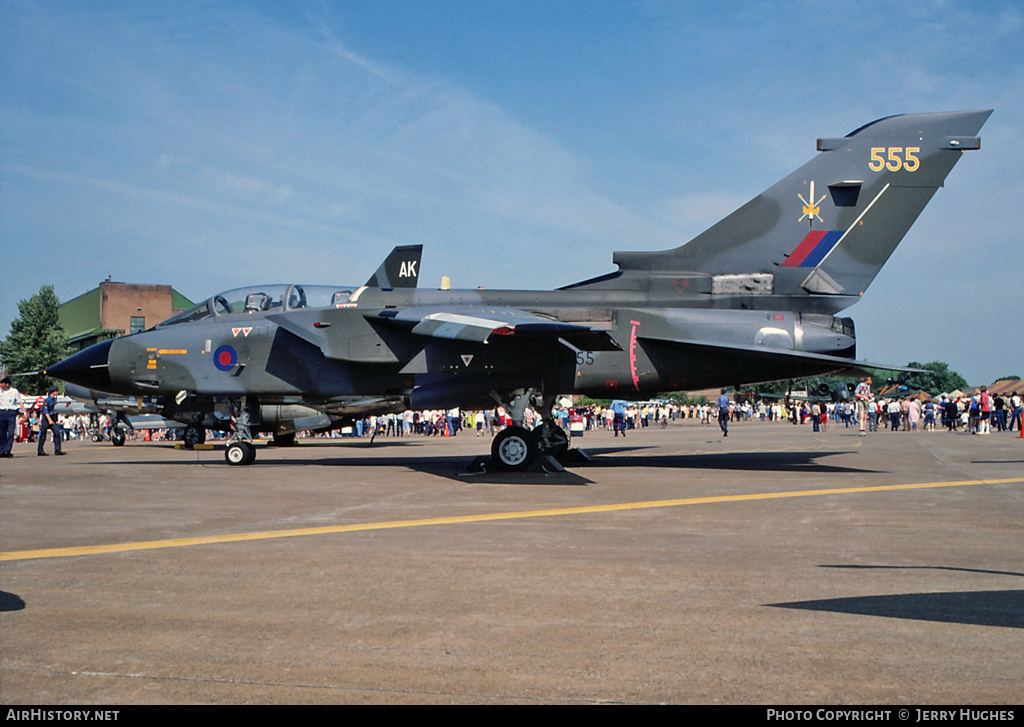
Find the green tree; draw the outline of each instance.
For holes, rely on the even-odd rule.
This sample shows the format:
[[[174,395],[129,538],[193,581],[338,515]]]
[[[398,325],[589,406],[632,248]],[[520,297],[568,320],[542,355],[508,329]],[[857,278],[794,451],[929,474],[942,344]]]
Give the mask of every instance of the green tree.
[[[665,392],[656,397],[680,406],[687,406],[704,404],[708,403],[707,397],[702,395],[700,396],[694,396],[685,392]]]
[[[900,374],[902,383],[911,391],[921,390],[934,395],[950,392],[957,389],[962,390],[968,387],[967,381],[958,373],[949,369],[947,363],[934,361],[926,364],[915,362],[908,363],[906,367],[925,369],[929,373],[920,373]]]
[[[28,299],[19,301],[19,318],[12,322],[10,333],[0,344],[0,356],[8,376],[17,373],[38,372],[70,355],[67,336],[59,322],[58,313],[60,302],[51,285],[43,285],[37,294]],[[13,379],[17,388],[24,393],[36,394],[45,392],[49,385],[57,383],[54,379],[37,373]]]

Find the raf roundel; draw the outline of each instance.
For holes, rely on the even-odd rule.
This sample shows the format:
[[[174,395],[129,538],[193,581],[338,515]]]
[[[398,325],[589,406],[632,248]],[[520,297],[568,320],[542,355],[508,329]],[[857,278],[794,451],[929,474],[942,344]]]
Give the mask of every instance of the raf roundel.
[[[231,371],[237,365],[237,353],[233,347],[225,345],[215,350],[213,357],[214,363],[218,370],[225,372]]]

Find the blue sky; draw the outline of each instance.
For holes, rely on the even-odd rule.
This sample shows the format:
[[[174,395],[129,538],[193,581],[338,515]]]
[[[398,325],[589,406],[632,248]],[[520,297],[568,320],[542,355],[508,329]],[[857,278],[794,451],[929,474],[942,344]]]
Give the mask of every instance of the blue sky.
[[[420,285],[436,286],[446,274],[455,287],[552,288],[611,271],[614,250],[657,250],[680,245],[815,155],[815,138],[841,136],[873,119],[896,113],[993,108],[980,151],[965,156],[860,302],[845,312],[857,322],[859,358],[896,363],[943,360],[974,384],[1024,372],[1024,298],[1021,236],[1024,109],[1024,13],[1016,2],[743,2],[737,3],[457,0],[376,0],[372,2],[62,2],[7,0],[0,5],[0,335],[7,335],[19,302],[50,282],[65,301],[106,280],[170,284],[195,301],[226,288],[267,282],[362,283],[395,244],[425,244]]]

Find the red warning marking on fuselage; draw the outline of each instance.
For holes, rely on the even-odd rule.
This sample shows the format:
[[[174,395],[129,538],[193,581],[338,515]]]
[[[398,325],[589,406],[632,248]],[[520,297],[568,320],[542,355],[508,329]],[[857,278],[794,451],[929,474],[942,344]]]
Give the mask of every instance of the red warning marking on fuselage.
[[[639,382],[636,363],[636,346],[637,342],[636,331],[641,322],[636,321],[631,321],[632,327],[630,341],[630,358],[629,356],[631,374],[634,387],[639,392]]]

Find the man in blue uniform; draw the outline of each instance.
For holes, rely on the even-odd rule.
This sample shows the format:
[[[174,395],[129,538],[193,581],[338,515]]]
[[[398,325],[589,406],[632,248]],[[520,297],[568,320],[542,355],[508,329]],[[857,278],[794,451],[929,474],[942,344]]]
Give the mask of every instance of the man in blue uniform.
[[[723,388],[717,402],[719,409],[718,417],[720,426],[724,436],[728,436],[728,421],[730,413],[729,409],[730,399],[726,392],[726,388]]]
[[[614,400],[611,404],[611,408],[614,416],[613,421],[614,436],[619,436],[620,430],[623,437],[627,436],[626,435],[625,416],[627,407],[625,401],[621,400]]]
[[[37,456],[48,456],[44,449],[44,444],[46,440],[46,434],[48,430],[53,432],[55,455],[64,455],[62,448],[62,427],[58,422],[56,411],[56,395],[59,388],[52,384],[44,401],[40,419]]]

